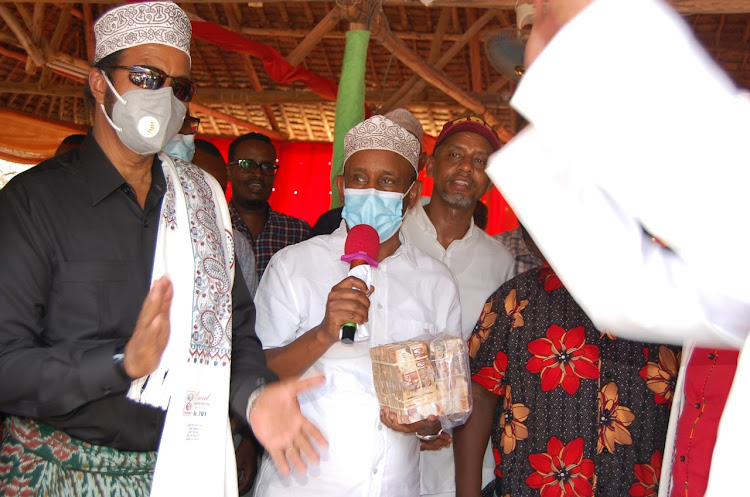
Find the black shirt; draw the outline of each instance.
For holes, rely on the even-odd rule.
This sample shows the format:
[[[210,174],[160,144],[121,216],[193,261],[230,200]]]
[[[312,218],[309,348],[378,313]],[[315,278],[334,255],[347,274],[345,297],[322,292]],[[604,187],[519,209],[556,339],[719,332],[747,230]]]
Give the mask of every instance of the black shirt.
[[[123,450],[145,451],[157,449],[165,412],[125,399],[129,383],[113,367],[113,351],[131,337],[140,308],[149,288],[161,204],[165,189],[165,180],[159,159],[154,155],[151,186],[142,210],[133,191],[90,134],[79,149],[46,161],[13,179],[0,193],[0,347],[0,412],[39,419],[87,442]],[[254,331],[255,310],[240,271],[236,272],[233,290],[233,345],[231,407],[243,419],[249,394],[262,383],[276,378],[266,367],[263,352]]]
[[[310,230],[305,238],[306,240],[315,236],[333,233],[341,225],[343,207],[338,207],[325,212],[321,214],[315,224]]]

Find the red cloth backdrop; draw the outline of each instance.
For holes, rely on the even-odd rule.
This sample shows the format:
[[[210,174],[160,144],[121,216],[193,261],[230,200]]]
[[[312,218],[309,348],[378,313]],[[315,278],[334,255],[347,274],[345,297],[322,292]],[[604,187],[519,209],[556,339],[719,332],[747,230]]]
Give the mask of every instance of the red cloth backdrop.
[[[332,143],[274,142],[277,152],[278,162],[280,166],[274,186],[275,190],[268,201],[276,211],[304,219],[313,226],[319,215],[329,209],[331,190],[329,180],[332,152]],[[489,207],[488,233],[495,234],[518,227],[518,220],[499,191],[494,188],[481,199]],[[231,139],[206,138],[217,146],[226,159]],[[424,184],[423,195],[432,195],[433,181],[423,170],[419,177]],[[435,138],[425,134],[424,147],[430,154],[434,146]],[[231,184],[227,191],[227,199],[231,199]]]
[[[296,81],[301,81],[314,92],[326,99],[335,101],[338,89],[337,83],[315,74],[301,66],[293,66],[274,48],[247,38],[237,33],[225,29],[215,23],[200,21],[191,21],[193,37],[216,45],[226,50],[249,55],[260,58],[269,76],[276,81],[283,84],[289,84]]]

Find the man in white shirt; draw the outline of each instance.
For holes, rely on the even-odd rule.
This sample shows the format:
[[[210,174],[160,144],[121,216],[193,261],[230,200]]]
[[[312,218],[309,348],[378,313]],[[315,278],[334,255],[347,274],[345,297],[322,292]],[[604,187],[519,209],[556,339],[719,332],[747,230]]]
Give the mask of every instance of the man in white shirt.
[[[440,423],[435,417],[409,425],[400,425],[381,412],[374,388],[369,348],[444,330],[458,335],[461,328],[461,313],[455,281],[447,267],[400,238],[399,230],[404,213],[416,203],[422,187],[416,176],[420,147],[418,139],[400,125],[382,116],[374,116],[351,130],[345,140],[344,175],[337,179],[339,191],[344,192],[343,224],[332,235],[321,235],[280,251],[271,259],[256,295],[257,331],[266,351],[269,366],[282,378],[305,374],[322,374],[327,378],[324,386],[300,397],[301,411],[318,425],[329,441],[329,449],[317,466],[304,475],[281,476],[268,459],[264,459],[256,484],[257,497],[296,496],[386,496],[415,497],[419,495],[419,441],[415,433],[428,436],[440,433]],[[341,261],[348,227],[367,223],[377,229],[381,241],[376,268],[372,269],[372,285],[368,288],[362,280],[348,276],[349,264]],[[368,336],[359,328],[354,343],[348,346],[339,339],[339,330],[345,322],[367,323]]]
[[[491,160],[489,172],[565,284],[597,326],[628,338],[681,343],[685,340],[713,347],[742,347],[750,328],[750,290],[745,282],[750,274],[750,225],[738,217],[749,211],[750,101],[704,52],[682,20],[665,4],[656,0],[551,0],[545,5],[537,0],[537,17],[527,49],[527,71],[511,103],[532,124]],[[748,354],[741,354],[734,383],[720,423],[706,495],[735,495],[738,476],[744,471],[744,448],[749,442],[743,418],[750,406],[745,390],[750,378]],[[673,443],[667,441],[659,495],[668,495]],[[705,236],[704,225],[722,236],[720,259],[714,239]],[[608,263],[610,270],[605,280],[586,269]],[[673,406],[678,410],[684,390],[679,382]],[[652,243],[646,230],[667,244],[671,251]],[[638,140],[626,143],[622,140],[638,129]],[[633,36],[633,26],[650,36]],[[683,365],[689,362],[689,348],[683,352]],[[524,180],[530,174],[538,180],[531,184]]]
[[[427,160],[426,173],[434,179],[432,198],[424,197],[406,216],[402,230],[404,238],[416,247],[446,264],[457,281],[461,300],[463,338],[468,339],[487,299],[498,287],[513,276],[514,262],[512,255],[502,244],[477,227],[473,220],[474,207],[491,187],[485,168],[490,155],[500,147],[499,137],[489,124],[477,117],[465,117],[446,123],[436,141],[433,155]],[[422,451],[420,465],[422,495],[450,496],[455,494],[454,467],[452,450]],[[493,480],[494,461],[489,447],[485,460],[483,480],[486,484]]]

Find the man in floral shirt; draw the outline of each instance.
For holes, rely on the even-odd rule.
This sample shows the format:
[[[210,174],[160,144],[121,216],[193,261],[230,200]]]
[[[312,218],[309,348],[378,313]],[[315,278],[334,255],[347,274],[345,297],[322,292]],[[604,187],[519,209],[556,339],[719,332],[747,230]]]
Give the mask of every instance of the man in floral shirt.
[[[473,384],[474,411],[467,423],[455,431],[454,440],[458,496],[481,496],[480,474],[483,450],[491,434],[497,469],[495,482],[485,489],[483,495],[523,497],[528,496],[656,496],[672,395],[679,364],[679,353],[677,348],[628,341],[596,329],[564,287],[549,265],[545,264],[504,283],[487,301],[469,343]]]

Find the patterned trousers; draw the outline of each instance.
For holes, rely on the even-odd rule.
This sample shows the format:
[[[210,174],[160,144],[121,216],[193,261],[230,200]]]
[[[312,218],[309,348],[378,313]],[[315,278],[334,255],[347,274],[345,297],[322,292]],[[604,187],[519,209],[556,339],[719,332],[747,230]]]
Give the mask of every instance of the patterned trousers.
[[[148,496],[156,457],[156,452],[127,452],[90,444],[73,438],[49,425],[25,418],[7,417],[2,424],[0,447],[0,496],[102,497],[137,497]]]

